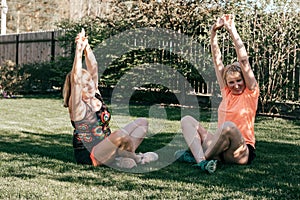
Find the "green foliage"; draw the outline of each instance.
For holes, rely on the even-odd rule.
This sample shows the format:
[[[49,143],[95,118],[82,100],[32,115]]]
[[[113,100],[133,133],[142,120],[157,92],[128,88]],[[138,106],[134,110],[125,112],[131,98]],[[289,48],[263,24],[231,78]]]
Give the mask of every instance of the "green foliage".
[[[275,105],[274,102],[284,102],[288,100],[298,101],[299,97],[299,77],[299,66],[296,65],[299,63],[299,48],[298,46],[300,37],[299,34],[299,19],[300,13],[288,13],[279,12],[267,14],[262,17],[263,20],[254,20],[252,33],[253,39],[250,49],[251,55],[253,59],[253,65],[256,70],[261,90],[260,102],[261,102],[263,111],[267,112],[273,109]],[[262,13],[257,12],[256,16],[262,15]]]
[[[299,167],[300,151],[300,125],[298,121],[260,117],[256,118],[256,125],[255,129],[257,142],[256,149],[257,156],[252,164],[243,166],[231,165],[220,165],[214,175],[208,175],[186,163],[174,162],[167,166],[149,173],[128,173],[107,167],[96,167],[76,165],[74,158],[72,144],[72,129],[67,109],[63,107],[61,99],[41,98],[17,98],[0,100],[1,119],[0,130],[0,199],[81,199],[243,199],[247,200],[254,199],[300,199],[299,181],[300,175]],[[121,109],[126,113],[127,106],[112,108],[113,113],[120,113],[120,115],[113,114],[111,126],[113,131],[119,128],[119,122],[126,122],[133,119],[137,116],[145,117],[149,116],[149,130],[156,130],[157,134],[147,135],[137,152],[153,151],[158,150],[167,144],[173,139],[175,135],[180,134],[179,129],[180,110],[189,108],[167,107],[162,108],[171,118],[159,119],[150,117],[148,106],[134,106],[130,116],[122,114]],[[211,113],[201,112],[201,120],[204,127],[208,127],[212,123],[209,117]],[[161,155],[157,163],[165,163]],[[178,146],[174,146],[170,156],[177,150]]]
[[[54,61],[51,61],[49,66],[50,68],[50,73],[53,74],[49,77],[49,81],[50,81],[52,86],[63,88],[63,86],[65,79],[66,75],[71,71],[71,67],[73,66],[73,58],[67,57],[60,57]]]
[[[30,75],[26,78],[25,87],[25,93],[38,91],[39,92],[59,91],[62,89],[64,82],[66,74],[69,72],[72,66],[73,62],[72,58],[68,57],[61,57],[53,61],[41,63],[37,63],[27,64],[23,66],[25,72]]]
[[[25,94],[36,92],[42,93],[49,92],[57,92],[61,90],[63,86],[66,74],[70,71],[73,61],[71,57],[60,57],[54,61],[39,63],[35,63],[27,64],[20,66],[13,63],[9,61],[6,62],[4,66],[0,67],[0,84],[4,92],[10,95]]]
[[[115,59],[107,66],[103,63],[99,63],[99,67],[106,67],[100,79],[100,85],[104,87],[114,87],[120,78],[132,69],[148,63],[158,63],[170,66],[188,79],[192,86],[204,83],[207,88],[207,84],[202,76],[208,76],[210,80],[214,80],[214,70],[211,63],[209,42],[210,28],[218,16],[227,13],[234,13],[236,25],[249,53],[249,59],[260,86],[260,108],[262,112],[280,112],[280,109],[275,102],[299,101],[299,68],[296,64],[300,62],[299,49],[299,7],[288,4],[284,1],[275,1],[273,7],[262,1],[260,5],[253,1],[226,1],[222,3],[218,1],[173,1],[169,0],[158,2],[154,0],[144,1],[134,1],[134,2],[112,1],[110,15],[103,18],[97,17],[87,17],[75,22],[63,21],[57,25],[66,31],[60,39],[62,45],[70,51],[70,57],[58,59],[50,62],[29,64],[23,67],[14,65],[14,70],[9,72],[10,66],[1,71],[2,88],[11,93],[26,92],[34,90],[45,91],[55,88],[61,89],[66,73],[71,70],[74,50],[74,38],[83,27],[89,37],[90,45],[94,48],[105,40],[125,31],[146,27],[155,27],[173,30],[186,35],[192,38],[203,46],[204,53],[195,52],[194,57],[201,61],[202,71],[200,75],[193,65],[183,57],[174,53],[171,49],[145,49],[139,48],[131,49],[123,55],[105,55]],[[227,32],[221,30],[219,35],[224,64],[229,64],[236,60],[236,56],[234,48]],[[149,84],[145,87],[153,87],[162,91],[168,91],[168,89],[157,85]],[[128,48],[128,44],[124,43],[118,44],[117,48]],[[140,78],[139,74],[132,73],[132,79]],[[152,38],[156,41],[164,38]]]
[[[275,102],[299,101],[299,77],[299,67],[295,64],[300,62],[299,57],[299,7],[285,1],[275,1],[272,8],[268,2],[262,2],[258,4],[254,1],[177,1],[169,0],[157,2],[156,0],[144,1],[126,1],[116,0],[111,3],[111,14],[103,18],[95,17],[85,18],[78,22],[61,22],[58,27],[66,30],[66,34],[63,39],[66,46],[73,42],[77,33],[84,27],[89,37],[90,43],[95,47],[106,39],[124,31],[145,27],[155,27],[173,30],[191,37],[202,45],[206,54],[210,52],[209,40],[210,34],[210,28],[217,18],[226,12],[234,14],[237,28],[244,42],[249,54],[249,59],[260,86],[260,107],[263,112],[272,112],[276,106]],[[112,86],[129,70],[138,65],[157,62],[169,65],[188,78],[191,83],[197,81],[201,82],[202,78],[192,65],[181,57],[166,50],[155,50],[135,49],[121,57],[117,56],[114,62],[109,65],[101,78],[102,85]],[[236,61],[236,54],[231,40],[227,32],[221,30],[219,35],[221,50],[223,54],[223,60],[225,65]],[[214,73],[210,57],[195,52],[196,57],[203,61],[203,73],[213,79]],[[126,47],[126,43],[118,44],[120,48]],[[116,55],[107,55],[113,57]]]
[[[83,27],[86,31],[91,45],[95,46],[104,40],[121,32],[127,30],[131,30],[144,27],[156,27],[174,30],[190,36],[198,36],[194,39],[201,41],[208,39],[203,35],[208,33],[207,22],[203,23],[208,18],[215,12],[216,8],[207,8],[205,4],[192,4],[188,3],[174,4],[167,1],[160,3],[154,1],[146,2],[138,1],[129,9],[127,4],[122,1],[114,1],[111,6],[113,10],[110,15],[105,18],[85,18],[78,22],[63,22],[59,24],[60,28],[67,30],[65,36],[61,40],[66,42],[66,46],[76,35]],[[168,65],[190,79],[203,79],[195,69],[193,66],[181,57],[167,50],[155,49],[133,49],[121,57],[117,57],[113,63],[108,67],[100,81],[104,86],[114,86],[124,73],[136,66],[146,63],[151,63],[158,62],[162,64]],[[213,68],[206,68],[206,73],[211,74]],[[122,46],[126,48],[126,44],[119,44],[121,49]],[[179,15],[185,12],[185,18]],[[178,15],[173,15],[175,10]],[[202,60],[207,59],[204,55]],[[114,55],[107,55],[113,58]],[[139,74],[134,74],[137,78]],[[183,27],[182,23],[186,24]],[[211,71],[208,73],[207,70]],[[193,12],[195,10],[198,12]],[[157,40],[157,38],[152,39]]]
[[[25,72],[24,72],[23,68],[10,61],[6,61],[3,66],[0,66],[0,91],[0,96],[14,95],[18,94],[19,91],[23,90],[24,84],[26,79],[29,75]]]
[[[49,80],[52,74],[51,71],[51,67],[50,63],[46,62],[47,63],[38,63],[26,64],[25,63],[24,68],[28,74],[30,74],[26,82],[26,91],[37,91],[42,92],[40,91],[45,91],[48,89],[50,89],[50,82]]]

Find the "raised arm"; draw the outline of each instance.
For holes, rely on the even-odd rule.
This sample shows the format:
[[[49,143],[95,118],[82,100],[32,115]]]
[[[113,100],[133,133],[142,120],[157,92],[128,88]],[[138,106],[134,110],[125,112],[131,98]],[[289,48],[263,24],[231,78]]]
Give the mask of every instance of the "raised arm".
[[[86,108],[82,100],[82,87],[83,89],[82,82],[82,59],[83,51],[86,45],[87,41],[85,41],[84,35],[84,31],[82,31],[82,32],[78,34],[75,41],[76,41],[76,47],[74,60],[73,65],[71,72],[71,92],[70,103],[69,108],[71,112],[70,116],[73,121],[77,121],[82,119],[84,117]]]
[[[221,89],[225,87],[225,83],[222,76],[223,75],[224,67],[222,60],[221,52],[218,44],[217,31],[219,29],[223,27],[223,23],[224,23],[222,18],[218,18],[217,22],[212,26],[211,33],[210,41],[211,45],[211,49],[213,60],[215,70],[217,78],[220,88]]]
[[[87,66],[87,69],[91,75],[93,80],[95,84],[95,87],[98,91],[98,65],[94,54],[89,44],[88,43],[84,50],[85,57],[85,61]]]
[[[241,39],[239,35],[235,26],[234,19],[233,15],[227,14],[229,15],[225,15],[222,17],[224,20],[224,26],[229,33],[234,43],[235,48],[238,59],[243,75],[246,85],[248,89],[252,90],[256,87],[257,83],[253,72],[250,65],[248,58],[248,54],[242,40]]]

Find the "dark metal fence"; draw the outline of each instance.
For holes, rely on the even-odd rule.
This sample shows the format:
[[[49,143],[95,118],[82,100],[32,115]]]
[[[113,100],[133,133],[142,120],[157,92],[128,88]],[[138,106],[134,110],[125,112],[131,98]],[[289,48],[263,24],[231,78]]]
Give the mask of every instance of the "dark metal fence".
[[[58,39],[64,32],[60,30],[56,31],[52,31],[36,32],[17,34],[6,35],[0,36],[0,65],[1,67],[5,60],[10,60],[19,65],[31,63],[35,63],[48,61],[55,60],[56,57],[61,56],[67,56],[71,52],[61,47]],[[295,51],[291,53],[287,64],[294,67],[288,71],[288,75],[292,80],[294,84],[293,87],[289,87],[285,99],[293,101],[299,101],[299,63],[297,63],[299,60],[299,51]],[[191,77],[187,77],[187,79],[191,84],[195,91],[187,91],[196,94],[210,95],[214,91],[216,83],[215,81],[205,82],[202,80],[196,79]],[[250,59],[250,61],[255,70],[260,64],[259,60],[256,56],[255,59]],[[178,90],[180,91],[184,88],[178,83],[174,83]],[[220,44],[222,51],[227,48],[228,48],[224,42],[223,44]],[[209,48],[207,45],[204,49],[209,54]],[[198,55],[196,51],[194,56]]]

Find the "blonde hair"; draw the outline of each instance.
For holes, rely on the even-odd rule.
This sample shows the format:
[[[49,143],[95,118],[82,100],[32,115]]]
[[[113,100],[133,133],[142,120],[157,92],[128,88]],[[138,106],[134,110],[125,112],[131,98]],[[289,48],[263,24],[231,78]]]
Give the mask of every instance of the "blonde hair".
[[[69,72],[66,76],[64,85],[63,90],[63,106],[65,107],[69,107],[69,102],[71,94],[71,72]],[[87,74],[91,76],[89,72],[85,69],[82,69],[82,75],[83,75]]]
[[[224,68],[223,75],[223,79],[226,83],[227,76],[228,74],[239,73],[241,74],[241,76],[243,79],[244,80],[243,74],[241,69],[240,66],[239,62],[235,62],[233,63],[228,65]]]
[[[64,100],[63,106],[65,107],[69,107],[69,101],[71,94],[71,72],[69,72],[66,76],[64,85],[63,90],[63,102]]]

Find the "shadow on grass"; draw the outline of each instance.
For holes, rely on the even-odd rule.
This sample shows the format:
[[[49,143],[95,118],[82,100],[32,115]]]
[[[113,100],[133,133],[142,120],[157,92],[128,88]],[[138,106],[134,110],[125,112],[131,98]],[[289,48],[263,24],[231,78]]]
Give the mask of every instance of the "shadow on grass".
[[[127,173],[105,167],[93,168],[93,173],[102,175],[97,177],[81,176],[79,178],[71,177],[64,177],[59,181],[68,181],[82,183],[89,185],[100,185],[117,188],[119,190],[127,191],[136,190],[140,191],[146,188],[152,191],[159,191],[164,192],[176,189],[179,192],[183,194],[189,193],[194,194],[213,193],[220,193],[223,199],[241,198],[241,192],[256,199],[299,199],[299,182],[300,174],[298,170],[300,166],[299,160],[300,147],[296,145],[273,142],[260,141],[257,147],[257,157],[252,165],[241,166],[235,165],[224,165],[219,167],[215,174],[211,175],[206,174],[200,170],[193,167],[189,164],[185,163],[175,162],[168,166],[159,170],[148,173],[138,174],[132,175],[141,179],[141,180],[126,178]],[[172,183],[182,185],[182,183],[189,184],[191,188],[182,187],[178,186],[170,189]],[[205,188],[205,191],[193,191],[198,188]],[[153,185],[153,180],[159,183],[170,183],[168,184],[157,184]],[[99,179],[99,177],[107,177],[103,179]]]
[[[4,131],[4,133],[1,133],[0,146],[0,151],[3,152],[15,154],[27,154],[31,156],[35,155],[43,157],[47,157],[51,159],[57,159],[63,161],[70,162],[74,162],[73,155],[73,150],[71,145],[72,143],[72,135],[60,134],[38,133],[30,132],[26,131],[22,131],[22,137],[20,137],[20,134],[15,134],[10,131]]]
[[[121,104],[116,107],[110,107],[110,105],[107,106],[109,106],[111,111],[112,111],[112,115],[117,114],[115,115],[125,116],[129,115],[135,117],[145,117],[170,120],[173,121],[180,121],[182,117],[186,115],[190,115],[199,120],[202,122],[209,122],[214,121],[216,120],[214,114],[211,110],[203,109],[201,108],[185,107],[178,105],[153,104],[137,105],[136,104],[124,105]]]
[[[300,146],[297,145],[274,142],[259,141],[257,144],[257,156],[252,164],[243,166],[239,165],[220,165],[216,173],[212,175],[208,175],[193,167],[189,164],[176,162],[166,168],[156,172],[143,174],[144,178],[148,179],[152,178],[166,180],[174,180],[187,183],[204,185],[207,187],[221,187],[226,188],[230,191],[246,191],[249,195],[262,198],[267,197],[277,199],[276,196],[279,198],[285,197],[289,197],[292,199],[299,199],[300,191],[299,185],[300,175]],[[228,198],[233,198],[232,196],[228,196]]]
[[[59,172],[63,173],[68,170],[81,169],[92,172],[93,176],[89,173],[78,173],[73,175],[65,174],[53,178],[61,181],[81,184],[94,185],[101,185],[109,187],[116,187],[120,190],[140,190],[143,188],[151,188],[151,190],[169,190],[169,185],[153,185],[153,181],[146,180],[157,180],[157,182],[171,182],[193,184],[197,189],[197,185],[207,188],[207,192],[220,189],[224,198],[232,198],[232,193],[225,191],[241,191],[259,199],[267,198],[278,199],[289,197],[289,199],[298,199],[300,192],[299,186],[300,174],[300,146],[286,143],[259,141],[257,143],[257,156],[252,165],[243,166],[231,165],[223,165],[212,175],[208,175],[193,167],[189,164],[176,162],[172,163],[168,166],[153,172],[133,175],[142,180],[136,182],[128,178],[127,173],[106,167],[101,167],[79,166],[74,163],[71,135],[27,132],[22,131],[22,139],[19,134],[8,132],[1,133],[0,146],[0,152],[5,152],[11,154],[27,154],[31,157],[48,157],[42,164],[34,160],[30,161],[33,166],[40,165],[44,165],[55,166],[57,160],[63,161],[66,166],[59,166]],[[163,134],[145,141],[138,150],[147,151],[162,147],[172,139],[173,134]],[[178,191],[186,192],[189,188],[177,187]],[[23,177],[27,174],[16,174],[14,175]]]
[[[191,185],[200,185],[209,191],[214,192],[219,189],[225,199],[232,199],[235,191],[242,191],[251,196],[261,199],[267,198],[276,199],[280,199],[289,197],[289,199],[299,199],[300,190],[299,187],[300,174],[299,170],[300,164],[300,147],[296,145],[273,142],[268,142],[262,141],[257,143],[257,156],[252,165],[241,166],[235,165],[221,165],[214,175],[208,175],[198,169],[191,166],[191,164],[175,162],[166,167],[154,172],[135,175],[146,181],[141,182],[137,182],[125,180],[118,180],[124,183],[123,184],[117,183],[118,190],[131,190],[145,188],[150,188],[153,190],[168,191],[170,186],[170,185],[159,184],[154,186],[152,181],[147,182],[147,180],[158,180],[158,182],[164,182],[168,183],[173,181],[177,183],[181,182]],[[179,187],[175,189],[185,193],[190,189],[183,187]],[[123,176],[124,172],[115,171],[113,174]],[[103,182],[95,179],[95,184],[103,184]],[[96,171],[94,173],[102,173],[102,171]],[[239,194],[236,194],[236,198],[240,198]],[[196,192],[191,190],[190,193]]]

